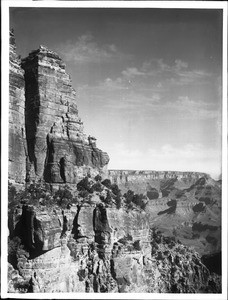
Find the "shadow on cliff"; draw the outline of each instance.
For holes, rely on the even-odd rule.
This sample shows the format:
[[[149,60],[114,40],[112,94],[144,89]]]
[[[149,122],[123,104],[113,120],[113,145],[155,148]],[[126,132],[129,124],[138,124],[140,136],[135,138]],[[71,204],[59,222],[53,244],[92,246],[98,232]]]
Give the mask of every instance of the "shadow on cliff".
[[[35,211],[33,206],[25,205],[24,205],[22,210],[22,214],[20,219],[16,225],[15,228],[14,232],[14,236],[18,236],[22,240],[22,244],[24,244],[30,255],[30,258],[34,258],[42,254],[47,251],[43,251],[44,241],[44,234],[40,221],[36,219]]]
[[[167,205],[170,206],[169,208],[163,211],[158,212],[158,215],[169,214],[175,213],[177,204],[177,201],[175,200],[171,200],[167,202]]]

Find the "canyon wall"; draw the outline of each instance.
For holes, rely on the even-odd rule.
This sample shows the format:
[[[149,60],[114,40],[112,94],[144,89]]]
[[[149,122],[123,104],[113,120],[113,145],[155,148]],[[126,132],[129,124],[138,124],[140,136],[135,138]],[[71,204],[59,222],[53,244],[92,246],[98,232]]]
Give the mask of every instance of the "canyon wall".
[[[18,292],[23,287],[24,291],[33,292],[147,292],[153,293],[182,292],[186,293],[205,292],[210,286],[209,281],[213,282],[212,292],[216,292],[216,277],[212,277],[206,267],[201,263],[199,255],[195,251],[176,242],[173,238],[160,236],[150,230],[146,213],[141,211],[128,211],[111,207],[105,207],[101,202],[94,205],[73,206],[63,211],[59,209],[42,211],[38,210],[31,206],[24,206],[15,219],[14,228],[30,252],[30,258],[21,249],[17,253],[17,271],[9,264],[9,292]],[[28,232],[23,232],[26,227]]]
[[[201,177],[208,177],[208,175],[204,173],[196,172],[167,171],[154,171],[124,170],[108,170],[108,176],[112,183],[116,183],[124,193],[125,192],[130,189],[138,193],[143,193],[148,190],[149,190],[153,187],[160,191],[160,186],[161,180],[177,179],[176,182],[176,188],[185,188],[189,187],[197,180]]]
[[[70,77],[65,70],[65,65],[59,56],[54,52],[41,45],[38,50],[33,51],[24,59],[20,62],[16,55],[13,33],[11,33],[10,54],[10,130],[9,134],[10,140],[10,146],[9,169],[10,179],[20,182],[43,179],[47,182],[54,183],[76,183],[83,177],[89,173],[94,176],[99,173],[106,176],[109,159],[108,154],[102,151],[96,147],[96,139],[85,134],[83,128],[83,123],[79,117],[76,102],[76,93],[72,86]]]
[[[132,182],[135,181],[144,181],[152,179],[167,179],[171,178],[184,179],[195,179],[195,180],[206,175],[205,173],[199,172],[193,172],[171,171],[156,171],[130,170],[109,170],[109,176],[110,180],[114,183],[121,184],[119,183],[124,184],[130,181]]]
[[[24,113],[25,107],[25,99],[24,95],[25,91],[25,87],[24,72],[20,66],[20,60],[16,53],[16,47],[13,32],[10,32],[10,41],[9,64],[9,175],[8,173],[9,179],[14,180],[19,183],[23,183],[25,181],[26,173],[26,168],[27,146],[25,132],[25,117]]]

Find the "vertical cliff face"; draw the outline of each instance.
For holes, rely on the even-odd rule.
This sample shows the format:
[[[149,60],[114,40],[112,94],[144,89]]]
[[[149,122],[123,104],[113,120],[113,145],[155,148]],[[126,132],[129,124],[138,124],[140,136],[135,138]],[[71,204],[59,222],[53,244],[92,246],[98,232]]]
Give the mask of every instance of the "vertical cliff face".
[[[65,70],[65,65],[57,54],[41,45],[38,50],[31,52],[28,57],[23,60],[22,65],[25,72],[25,86],[26,108],[25,113],[29,160],[30,162],[28,174],[29,178],[40,178],[44,177],[45,181],[56,183],[75,183],[89,171],[101,172],[105,172],[105,168],[109,160],[108,155],[97,148],[94,139],[85,135],[83,129],[83,124],[78,114],[78,110],[76,104],[76,92],[72,87],[70,77]]]
[[[15,44],[13,34],[11,34],[10,53],[10,134],[9,167],[9,177],[17,182],[21,182],[39,179],[43,179],[47,182],[54,183],[75,183],[81,178],[89,173],[93,175],[98,173],[105,174],[109,158],[107,154],[96,147],[96,139],[92,137],[87,137],[83,130],[83,124],[79,116],[76,101],[76,92],[72,87],[70,77],[65,70],[65,65],[59,56],[54,52],[42,46],[37,50],[31,52],[28,57],[24,59],[20,63],[15,51]],[[27,149],[27,161],[25,149]]]
[[[9,102],[9,179],[15,180],[17,182],[22,183],[25,181],[26,173],[26,151],[25,128],[25,118],[24,114],[25,104],[24,91],[25,87],[24,76],[24,72],[20,66],[20,60],[16,53],[16,47],[13,32],[11,32],[10,35],[9,73],[9,93],[10,97]]]

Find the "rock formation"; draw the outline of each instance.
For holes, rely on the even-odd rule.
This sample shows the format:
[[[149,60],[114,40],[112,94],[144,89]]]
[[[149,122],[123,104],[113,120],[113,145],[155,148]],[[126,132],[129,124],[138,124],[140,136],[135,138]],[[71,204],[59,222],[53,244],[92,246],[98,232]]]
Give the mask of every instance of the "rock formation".
[[[219,278],[211,275],[209,271],[202,263],[199,256],[193,249],[189,249],[173,238],[164,237],[160,234],[151,231],[145,212],[127,211],[110,207],[106,207],[99,202],[96,206],[86,205],[79,208],[74,206],[63,212],[57,208],[53,211],[41,211],[29,206],[25,206],[20,217],[15,225],[15,229],[25,245],[30,254],[25,255],[24,251],[18,250],[17,255],[17,270],[12,277],[13,268],[9,264],[9,287],[11,292],[20,291],[19,287],[29,293],[32,283],[37,292],[158,292],[167,293],[180,292],[184,293],[207,292],[219,292]],[[63,236],[64,216],[67,220],[67,228]],[[215,285],[210,289],[209,280]],[[27,226],[26,236],[23,231]],[[36,280],[33,279],[35,273]]]
[[[25,133],[25,117],[24,113],[25,107],[25,100],[24,96],[25,90],[24,71],[20,68],[20,60],[16,53],[16,48],[14,36],[13,31],[10,34],[10,53],[9,60],[10,64],[9,69],[9,97],[10,95],[9,104],[9,175],[8,173],[9,179],[13,180],[19,183],[23,183],[25,181],[26,173],[26,161],[27,153],[26,149],[27,147]]]
[[[163,179],[167,185],[167,180],[176,181],[176,184],[181,184],[181,188],[189,187],[198,179],[204,176],[207,176],[207,174],[198,172],[192,172],[170,171],[146,171],[140,170],[142,171],[136,170],[109,170],[108,175],[112,183],[116,183],[124,192],[130,189],[138,193],[151,190],[150,182],[153,182],[153,187],[160,191],[160,184]]]
[[[18,183],[26,183],[18,191],[11,182],[9,186],[9,203],[8,291],[25,293],[44,292],[129,292],[172,293],[221,292],[220,277],[211,272],[218,271],[205,266],[200,259],[200,254],[207,254],[204,258],[205,265],[219,259],[221,224],[221,183],[217,183],[203,173],[139,171],[109,171],[109,178],[104,179],[107,175],[108,155],[96,147],[96,138],[84,135],[82,122],[78,114],[76,103],[76,93],[72,87],[70,78],[65,69],[65,65],[57,54],[43,46],[32,52],[21,62],[16,54],[14,36],[11,32],[10,55],[10,98],[9,155],[9,180]],[[190,245],[202,253],[196,253]],[[210,256],[216,252],[216,256]]]
[[[11,33],[10,60],[10,93],[11,97],[10,102],[10,154],[9,173],[11,178],[18,182],[28,181],[42,179],[50,183],[75,183],[89,172],[93,175],[99,173],[106,174],[109,158],[107,154],[96,147],[96,139],[93,137],[87,137],[83,130],[83,124],[79,116],[76,101],[76,92],[72,87],[70,77],[65,70],[65,65],[59,56],[54,52],[42,46],[37,50],[31,52],[28,57],[22,60],[21,65],[16,55],[13,33]],[[24,149],[28,149],[27,153]],[[27,164],[25,161],[27,156]]]

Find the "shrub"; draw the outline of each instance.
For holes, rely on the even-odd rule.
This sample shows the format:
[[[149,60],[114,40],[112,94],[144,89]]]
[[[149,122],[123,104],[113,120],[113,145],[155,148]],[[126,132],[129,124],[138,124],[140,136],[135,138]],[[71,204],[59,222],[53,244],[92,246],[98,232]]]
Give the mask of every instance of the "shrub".
[[[102,184],[99,182],[95,182],[97,183],[93,184],[90,190],[92,192],[96,191],[97,192],[102,192],[103,188]]]
[[[104,179],[106,180],[102,181],[102,184],[109,189],[111,189],[111,187],[112,185],[110,180],[108,179]]]
[[[112,203],[112,199],[110,191],[108,189],[107,194],[107,195],[105,199],[104,200],[105,203],[107,204],[111,204]]]
[[[115,202],[117,209],[120,209],[121,208],[122,200],[120,195],[118,195],[117,197],[116,195]]]
[[[34,182],[30,184],[27,184],[24,188],[17,192],[15,188],[12,184],[9,184],[8,188],[9,200],[8,205],[9,209],[13,209],[16,205],[21,204],[31,204],[35,206],[39,206],[40,204],[39,200],[42,200],[42,204],[44,205],[48,205],[50,200],[50,203],[52,199],[52,195],[51,190],[49,184],[44,183],[40,181],[36,183]]]
[[[89,194],[89,192],[85,190],[81,191],[80,191],[78,195],[79,195],[79,197],[83,198],[87,198]]]
[[[135,205],[139,207],[143,210],[145,209],[146,205],[146,204],[143,199],[144,199],[144,198],[143,194],[137,195],[139,194],[135,194],[133,198],[133,201],[132,201]]]
[[[138,251],[142,250],[141,249],[140,242],[140,240],[136,240],[133,244],[134,249]]]
[[[120,194],[121,192],[117,184],[113,184],[111,185],[111,189],[113,193],[113,194],[117,195],[116,196]]]
[[[133,204],[134,204],[142,209],[145,209],[146,205],[145,201],[144,203],[145,197],[143,194],[133,194],[135,193],[131,190],[128,190],[128,192],[124,194],[125,202],[127,206],[128,209],[132,209],[133,207],[132,203]]]
[[[132,236],[129,234],[126,235],[128,236],[125,236],[122,238],[118,240],[118,242],[124,245],[125,245],[130,241],[132,241]]]
[[[85,190],[89,192],[90,194],[91,192],[91,183],[88,176],[84,177],[77,185],[78,192],[79,191],[83,191]]]
[[[97,175],[96,175],[94,179],[96,180],[94,181],[101,182],[102,178],[100,174],[99,174]]]
[[[127,193],[124,194],[126,204],[129,205],[127,204],[131,204],[132,200],[133,202],[134,192],[132,190],[128,190]]]
[[[66,207],[70,203],[78,203],[77,198],[74,198],[69,186],[66,185],[64,188],[60,189],[53,194],[49,184],[39,181],[38,183],[34,182],[25,186],[25,188],[17,192],[15,188],[11,183],[8,187],[9,193],[9,201],[8,205],[10,210],[15,208],[19,204],[30,204],[37,207],[42,206],[50,207],[56,204],[62,207]]]
[[[63,208],[66,208],[68,204],[73,202],[73,196],[70,190],[69,191],[69,187],[65,186],[64,189],[60,189],[57,191],[55,193],[53,197],[57,204],[58,205]]]

